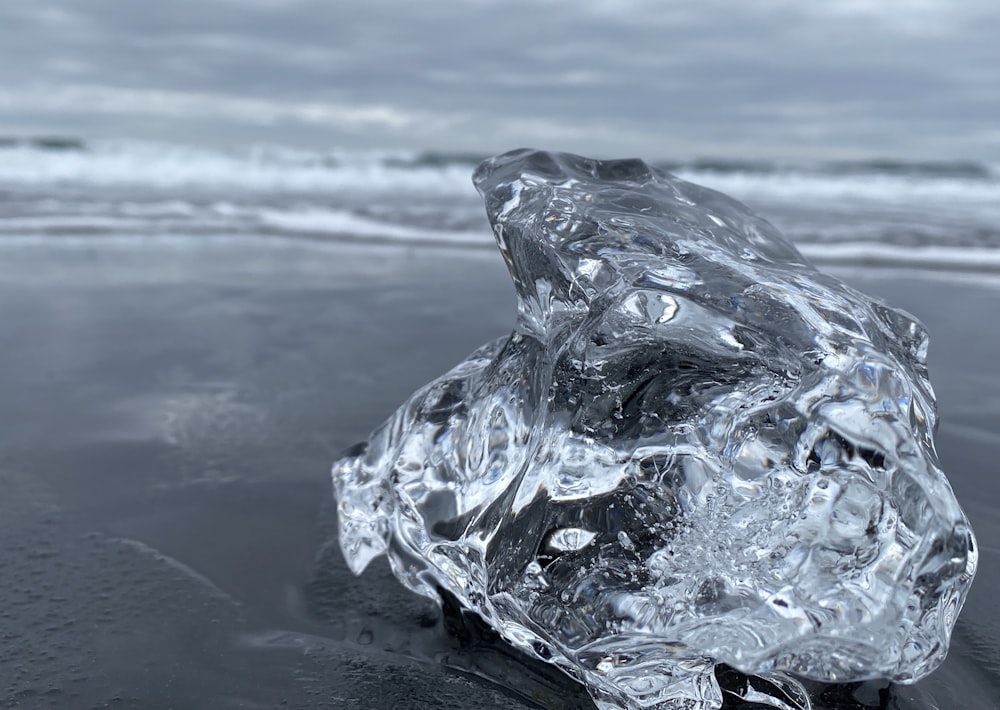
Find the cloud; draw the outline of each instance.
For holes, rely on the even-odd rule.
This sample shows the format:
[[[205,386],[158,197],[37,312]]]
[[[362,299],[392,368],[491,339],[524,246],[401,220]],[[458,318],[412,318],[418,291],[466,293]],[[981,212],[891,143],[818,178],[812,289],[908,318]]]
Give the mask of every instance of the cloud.
[[[17,105],[28,104],[36,111],[41,110],[71,115],[86,107],[87,112],[136,116],[154,115],[193,120],[211,118],[216,120],[223,119],[250,124],[271,125],[286,121],[329,126],[349,130],[377,127],[399,129],[433,119],[433,117],[399,110],[389,106],[348,104],[321,102],[291,102],[229,96],[213,93],[150,89],[137,89],[84,85],[56,88],[36,87],[16,92],[0,90],[0,108],[16,109]]]
[[[320,0],[179,0],[151,5],[98,0],[48,0],[0,7],[0,86],[5,87],[0,127],[35,123],[40,131],[77,122],[91,132],[198,141],[226,136],[280,142],[335,142],[348,146],[487,150],[531,143],[582,151],[674,156],[698,153],[763,155],[963,157],[1000,159],[994,126],[1000,109],[993,68],[1000,65],[1000,9],[992,2],[937,3],[926,0],[834,0],[828,3],[617,0],[478,1]]]

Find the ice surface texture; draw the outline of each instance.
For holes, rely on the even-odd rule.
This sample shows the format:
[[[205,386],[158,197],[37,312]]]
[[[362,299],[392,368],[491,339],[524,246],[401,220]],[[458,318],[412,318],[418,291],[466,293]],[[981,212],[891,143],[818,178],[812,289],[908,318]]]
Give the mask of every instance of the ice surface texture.
[[[333,467],[343,552],[355,573],[383,552],[405,586],[434,598],[444,587],[521,649],[560,666],[586,684],[601,708],[717,708],[723,701],[714,666],[721,662],[754,676],[743,697],[783,708],[809,707],[795,676],[834,682],[880,677],[912,682],[940,664],[977,564],[975,537],[938,464],[932,438],[936,414],[925,362],[927,335],[916,320],[815,270],[772,226],[732,199],[632,160],[600,161],[564,154],[517,150],[485,161],[473,175],[518,294],[517,322],[511,335],[486,344],[446,374],[417,391],[386,423]]]

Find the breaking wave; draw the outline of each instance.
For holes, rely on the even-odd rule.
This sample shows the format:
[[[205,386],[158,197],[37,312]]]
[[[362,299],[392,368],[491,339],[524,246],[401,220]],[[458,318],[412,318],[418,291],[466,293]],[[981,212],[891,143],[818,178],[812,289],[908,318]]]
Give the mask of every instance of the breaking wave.
[[[492,248],[492,239],[469,175],[482,156],[400,151],[319,151],[270,146],[230,149],[134,141],[82,141],[58,138],[24,140],[0,138],[0,239],[72,236],[265,236]],[[805,254],[818,263],[857,263],[1000,271],[1000,170],[995,166],[966,161],[942,162],[867,161],[811,162],[696,160],[659,164],[683,178],[717,189],[745,202],[795,240]]]

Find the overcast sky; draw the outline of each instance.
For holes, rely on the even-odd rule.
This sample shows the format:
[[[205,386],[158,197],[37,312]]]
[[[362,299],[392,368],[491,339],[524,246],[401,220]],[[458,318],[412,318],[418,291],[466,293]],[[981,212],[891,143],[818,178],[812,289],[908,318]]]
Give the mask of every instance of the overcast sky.
[[[429,149],[485,153],[526,145],[604,155],[682,158],[695,156],[856,158],[877,156],[1000,161],[1000,3],[996,0],[805,0],[675,2],[668,0],[297,0],[14,0],[0,4],[0,134],[45,134],[152,139],[217,144],[263,142],[320,147]]]

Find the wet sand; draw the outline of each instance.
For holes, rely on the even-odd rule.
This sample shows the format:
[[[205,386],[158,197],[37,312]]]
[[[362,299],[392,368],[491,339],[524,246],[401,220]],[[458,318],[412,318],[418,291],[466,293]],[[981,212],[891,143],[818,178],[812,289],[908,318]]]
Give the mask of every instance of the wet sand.
[[[336,547],[328,470],[339,450],[361,439],[416,388],[510,326],[514,312],[511,288],[495,252],[228,240],[205,242],[65,241],[0,244],[0,700],[0,707],[268,708],[272,707],[451,708],[589,707],[576,685],[481,639],[446,634],[435,605],[403,590],[381,562],[358,579],[349,575]],[[1000,603],[993,589],[1000,580],[1000,482],[993,472],[1000,453],[1000,335],[996,330],[1000,285],[995,279],[844,268],[837,275],[920,316],[932,334],[930,366],[943,420],[937,440],[944,467],[980,538],[981,569],[957,628],[952,653],[940,671],[914,687],[893,687],[870,707],[991,709],[1000,695]]]

